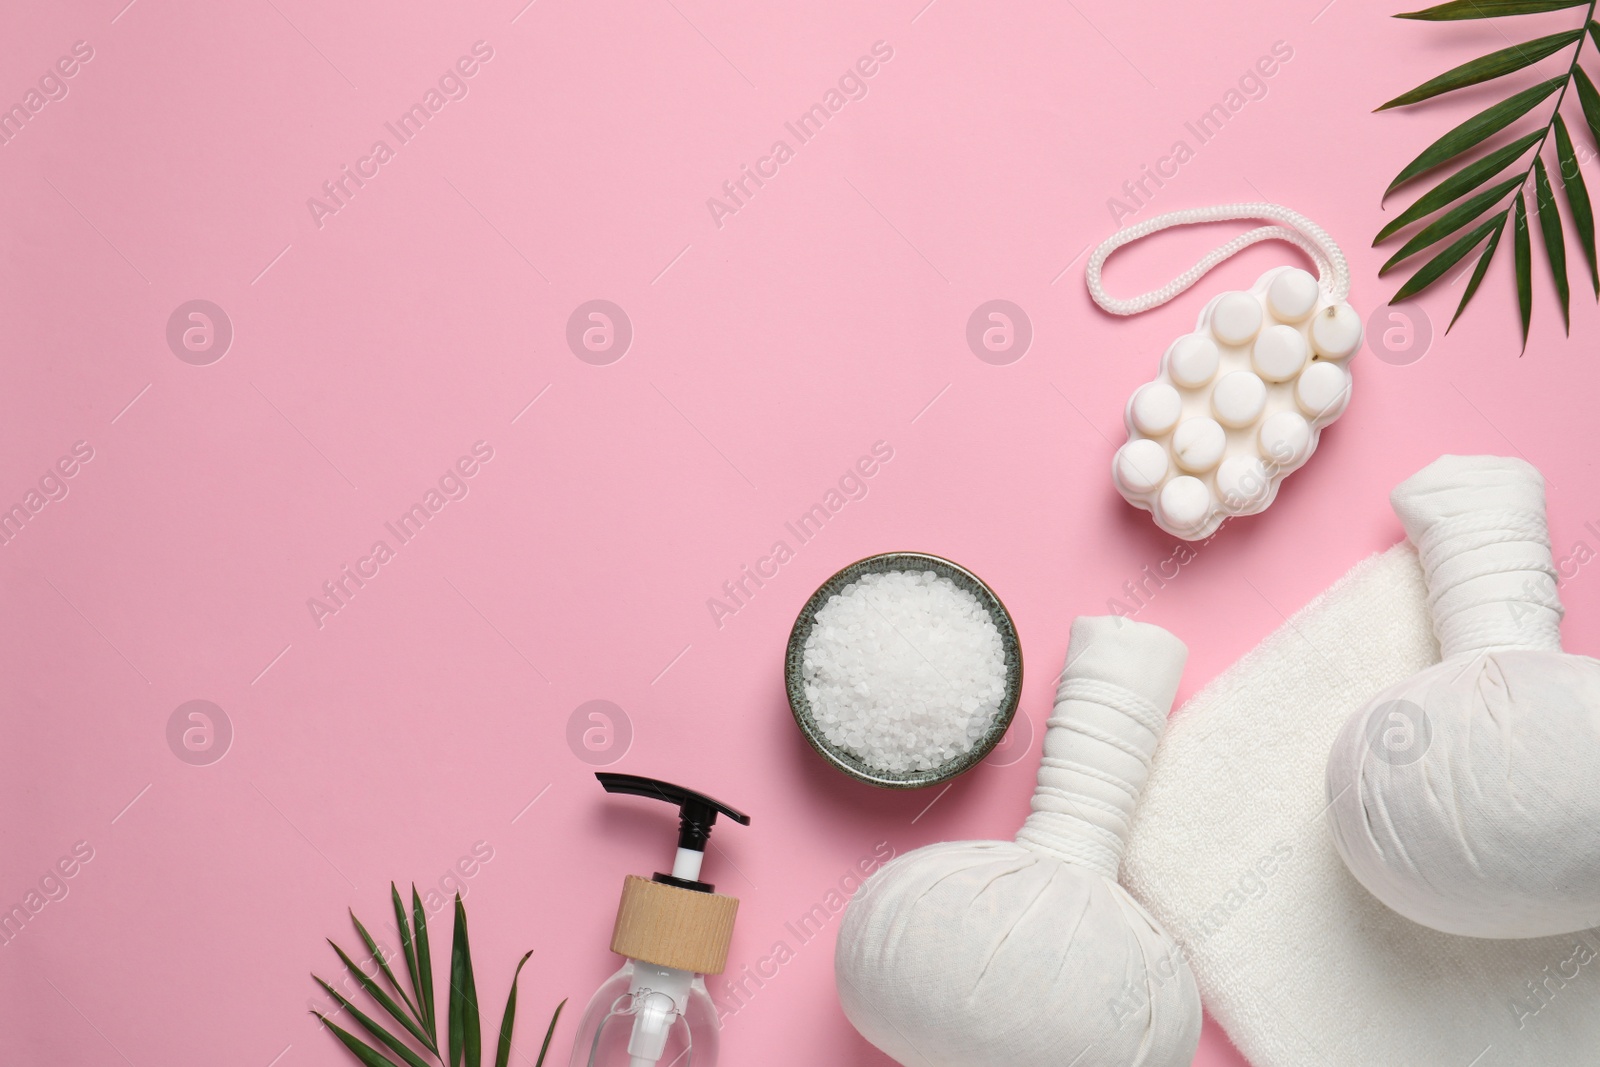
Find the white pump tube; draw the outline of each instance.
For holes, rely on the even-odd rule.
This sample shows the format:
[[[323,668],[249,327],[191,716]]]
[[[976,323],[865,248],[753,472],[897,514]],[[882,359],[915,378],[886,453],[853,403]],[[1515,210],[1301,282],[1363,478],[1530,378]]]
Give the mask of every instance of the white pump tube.
[[[633,1026],[627,1050],[630,1058],[630,1067],[655,1067],[663,1056],[673,1025],[684,1016],[690,986],[695,976],[692,972],[650,964],[635,960],[630,992],[635,1010]]]
[[[691,881],[698,881],[704,857],[704,852],[678,847],[676,853],[672,873],[673,877]]]

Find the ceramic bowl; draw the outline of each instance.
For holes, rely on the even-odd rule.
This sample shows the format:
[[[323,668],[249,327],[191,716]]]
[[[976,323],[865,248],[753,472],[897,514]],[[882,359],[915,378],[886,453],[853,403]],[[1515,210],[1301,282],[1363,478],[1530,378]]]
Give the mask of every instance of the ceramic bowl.
[[[806,739],[824,759],[852,778],[888,789],[913,789],[948,782],[981,762],[1006,733],[1020,701],[1022,678],[1022,653],[1013,621],[1002,602],[988,586],[968,570],[941,557],[915,552],[891,552],[864,558],[840,570],[824,582],[803,605],[790,634],[785,657],[785,677],[788,700],[794,719]],[[969,749],[938,766],[923,770],[892,772],[874,767],[856,756],[829,743],[815,723],[804,689],[802,666],[806,642],[821,606],[865,574],[892,571],[932,571],[973,594],[989,615],[1000,634],[1005,660],[1005,694],[997,713],[982,737]]]

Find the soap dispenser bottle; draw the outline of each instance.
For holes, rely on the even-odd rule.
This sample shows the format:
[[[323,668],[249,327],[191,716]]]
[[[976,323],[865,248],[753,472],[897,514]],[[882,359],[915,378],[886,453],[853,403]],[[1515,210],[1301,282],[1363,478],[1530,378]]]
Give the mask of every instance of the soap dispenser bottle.
[[[739,900],[715,893],[713,885],[699,880],[706,844],[719,813],[747,826],[751,818],[707,796],[667,782],[628,774],[596,773],[605,791],[653,798],[678,806],[681,823],[672,873],[655,873],[651,880],[632,875],[625,877],[610,949],[627,958],[621,968],[601,986],[590,1001],[578,1031],[570,1061],[571,1067],[715,1067],[719,1020],[702,976],[724,970]]]

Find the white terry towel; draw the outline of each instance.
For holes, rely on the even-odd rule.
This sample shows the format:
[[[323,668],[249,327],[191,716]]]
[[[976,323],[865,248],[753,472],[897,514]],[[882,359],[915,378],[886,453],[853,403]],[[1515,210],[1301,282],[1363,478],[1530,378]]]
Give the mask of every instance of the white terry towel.
[[[1380,904],[1348,872],[1332,844],[1323,773],[1331,744],[1347,717],[1379,691],[1438,661],[1420,566],[1411,545],[1403,543],[1363,561],[1184,705],[1170,720],[1135,818],[1121,870],[1121,881],[1183,945],[1205,1005],[1255,1067],[1578,1067],[1600,1064],[1600,930],[1533,940],[1482,940],[1442,934],[1413,923]]]

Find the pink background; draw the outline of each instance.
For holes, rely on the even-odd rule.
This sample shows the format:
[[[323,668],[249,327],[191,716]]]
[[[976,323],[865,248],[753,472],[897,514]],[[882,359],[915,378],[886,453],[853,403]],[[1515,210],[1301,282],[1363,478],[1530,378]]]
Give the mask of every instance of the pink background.
[[[1392,291],[1376,277],[1381,188],[1418,149],[1490,95],[1375,116],[1373,105],[1503,40],[1494,27],[1392,22],[1388,5],[1347,0],[1174,6],[1153,1],[986,6],[958,0],[773,5],[661,0],[633,4],[506,0],[437,4],[101,0],[8,7],[0,37],[0,101],[18,100],[79,40],[94,54],[0,154],[3,231],[0,504],[17,503],[80,440],[94,455],[0,553],[3,589],[0,906],[16,904],[81,840],[93,857],[0,953],[0,999],[9,1063],[331,1065],[351,1062],[304,1009],[353,908],[384,931],[389,879],[435,887],[479,841],[493,856],[464,878],[489,1026],[522,950],[537,949],[523,979],[519,1050],[530,1063],[551,1005],[574,999],[555,1043],[563,1064],[583,1003],[617,961],[605,949],[620,879],[668,864],[673,823],[667,808],[603,795],[568,741],[567,720],[586,700],[614,701],[632,726],[611,767],[696,785],[754,814],[752,827],[719,827],[706,875],[742,901],[731,975],[788,939],[797,954],[726,1022],[724,1062],[885,1064],[838,1012],[831,975],[832,932],[801,946],[785,931],[882,842],[899,853],[938,839],[1009,836],[1026,812],[1035,758],[985,765],[943,793],[887,794],[842,779],[803,745],[782,696],[781,653],[795,611],[823,577],[858,557],[894,548],[933,551],[970,566],[1007,601],[1029,665],[1021,720],[1042,728],[1073,616],[1097,612],[1176,545],[1107,484],[1124,401],[1207,296],[1299,256],[1285,245],[1253,248],[1166,309],[1122,322],[1094,310],[1082,286],[1084,251],[1115,228],[1107,203],[1280,40],[1294,51],[1254,99],[1136,214],[1262,198],[1309,213],[1345,244],[1364,314]],[[1519,359],[1505,248],[1462,326],[1409,366],[1358,356],[1354,405],[1265,516],[1232,524],[1138,613],[1189,642],[1188,695],[1358,560],[1401,536],[1385,497],[1393,484],[1444,451],[1522,454],[1547,473],[1557,556],[1600,543],[1593,443],[1599,316],[1575,258],[1572,340],[1564,338],[1542,265],[1532,344]],[[879,440],[894,450],[867,487],[720,628],[706,605]],[[894,51],[852,101],[719,228],[706,204],[880,40]],[[306,602],[367,550],[479,440],[494,458],[340,610],[316,623]],[[480,40],[494,51],[448,104],[320,228],[307,205]],[[967,316],[993,297],[1019,303],[1036,331],[1026,356],[1005,367],[980,362],[964,343]],[[1107,283],[1124,296],[1160,284],[1228,227],[1163,236],[1118,257]],[[624,307],[635,336],[620,361],[592,366],[567,348],[567,317],[595,297]],[[167,347],[168,316],[194,298],[219,304],[236,333],[220,361],[191,366]],[[194,767],[168,749],[168,718],[194,698],[220,705],[234,732],[224,760]],[[1569,648],[1594,651],[1600,619],[1600,568],[1572,564],[1564,584]],[[1197,1065],[1244,1063],[1210,1021]],[[1459,275],[1421,304],[1441,328],[1464,281]]]

